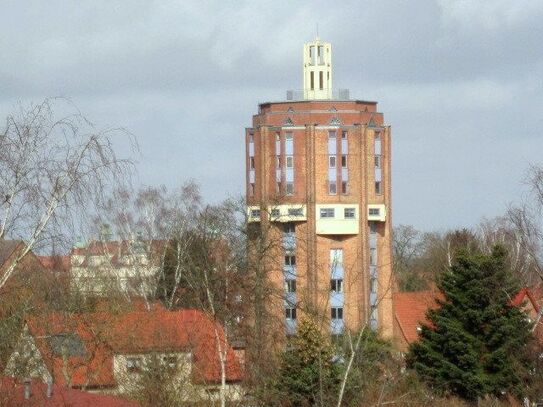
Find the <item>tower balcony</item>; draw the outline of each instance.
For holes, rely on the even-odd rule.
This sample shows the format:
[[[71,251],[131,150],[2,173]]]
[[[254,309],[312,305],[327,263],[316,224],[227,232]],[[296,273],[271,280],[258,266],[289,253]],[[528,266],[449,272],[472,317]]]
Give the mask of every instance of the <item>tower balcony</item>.
[[[329,91],[325,89],[303,90],[298,89],[296,90],[286,90],[286,100],[289,101],[319,100],[333,100],[346,101],[350,100],[350,93],[349,89],[338,89]]]

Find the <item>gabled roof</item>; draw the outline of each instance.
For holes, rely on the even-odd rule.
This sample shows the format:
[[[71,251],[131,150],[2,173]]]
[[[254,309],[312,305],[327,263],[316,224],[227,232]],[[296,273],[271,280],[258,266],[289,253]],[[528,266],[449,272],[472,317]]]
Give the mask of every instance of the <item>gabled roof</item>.
[[[393,294],[394,316],[400,329],[400,333],[404,339],[408,344],[418,339],[418,327],[422,324],[430,324],[426,317],[426,313],[428,309],[434,309],[438,307],[436,300],[436,296],[440,296],[439,291],[425,290],[427,291],[409,292],[397,292]]]
[[[199,310],[187,310],[169,311],[161,307],[153,307],[152,311],[132,311],[116,315],[108,312],[71,315],[52,314],[44,318],[35,318],[28,320],[28,331],[34,339],[48,369],[53,376],[55,383],[66,384],[65,372],[67,363],[71,373],[71,386],[116,386],[113,370],[113,355],[118,354],[139,354],[177,352],[181,353],[190,352],[192,356],[192,381],[200,383],[215,383],[220,381],[220,364],[217,348],[217,339],[228,348],[227,357],[227,381],[233,382],[242,380],[242,369],[233,349],[226,343],[223,328]],[[56,352],[54,342],[63,342],[67,350],[73,350],[67,359]],[[80,352],[82,343],[85,353]]]
[[[114,396],[98,394],[94,394],[61,386],[57,384],[53,385],[51,396],[47,398],[47,384],[37,381],[31,382],[31,394],[29,398],[25,400],[24,393],[25,385],[12,378],[6,377],[0,377],[0,405],[4,407],[63,407],[67,406],[74,407],[138,407],[141,405],[134,401]]]

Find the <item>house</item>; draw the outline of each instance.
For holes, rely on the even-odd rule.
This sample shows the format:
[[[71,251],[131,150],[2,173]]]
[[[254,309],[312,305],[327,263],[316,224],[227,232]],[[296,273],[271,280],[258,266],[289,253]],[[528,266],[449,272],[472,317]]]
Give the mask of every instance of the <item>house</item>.
[[[438,291],[432,290],[424,290],[426,291],[408,292],[397,292],[393,294],[394,308],[394,339],[396,347],[400,352],[407,352],[409,345],[418,339],[418,335],[421,324],[431,324],[426,317],[426,312],[430,309],[435,309],[439,307],[436,298],[442,298],[442,294]],[[511,304],[518,306],[522,305],[529,319],[536,324],[534,333],[539,342],[543,345],[543,321],[539,321],[538,314],[543,301],[543,285],[538,285],[530,288],[525,287],[520,290],[515,297],[511,299]]]
[[[63,407],[67,406],[74,407],[140,407],[139,403],[119,397],[108,395],[94,394],[57,385],[51,383],[47,384],[42,382],[29,380],[21,382],[11,377],[0,377],[0,406],[5,407]]]
[[[72,249],[70,256],[70,272],[72,289],[77,290],[85,294],[95,296],[106,296],[115,292],[122,292],[130,295],[143,296],[151,294],[156,287],[157,279],[163,257],[164,241],[144,241],[140,239],[118,241],[102,240],[92,241],[87,244],[79,244]]]
[[[88,314],[66,315],[57,313],[41,318],[32,318],[27,321],[24,332],[7,364],[5,373],[11,376],[38,378],[45,382],[52,381],[56,384],[73,388],[111,394],[131,394],[139,388],[146,369],[157,364],[174,372],[176,386],[183,386],[183,397],[188,400],[205,400],[217,397],[221,380],[221,365],[219,356],[221,351],[225,361],[225,377],[229,399],[238,399],[241,395],[240,383],[243,378],[242,363],[233,348],[227,343],[222,327],[198,310],[187,310],[169,311],[161,307],[153,307],[151,311],[134,311],[118,314],[99,312]]]

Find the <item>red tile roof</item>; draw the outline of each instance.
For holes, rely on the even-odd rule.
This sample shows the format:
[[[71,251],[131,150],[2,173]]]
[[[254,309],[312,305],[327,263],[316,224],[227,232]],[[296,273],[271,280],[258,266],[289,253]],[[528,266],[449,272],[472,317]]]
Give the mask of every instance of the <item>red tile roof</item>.
[[[24,398],[24,391],[25,385],[12,378],[4,377],[0,377],[0,405],[3,407],[63,407],[67,406],[74,407],[138,407],[141,405],[134,401],[108,395],[94,394],[57,385],[53,385],[51,397],[47,397],[47,384],[36,381],[31,382],[31,396],[27,399]]]
[[[113,354],[125,354],[161,352],[192,352],[192,381],[199,383],[220,382],[220,363],[217,350],[217,343],[228,347],[227,358],[227,381],[232,382],[240,381],[243,377],[241,365],[230,345],[226,343],[223,328],[208,318],[205,314],[197,310],[187,310],[169,311],[161,307],[155,307],[150,311],[133,311],[115,315],[105,312],[64,316],[60,314],[50,315],[46,318],[30,319],[28,325],[49,370],[53,375],[56,384],[67,384],[64,375],[66,362],[71,373],[71,385],[91,387],[116,386],[113,370]],[[49,339],[51,335],[75,334],[82,340],[86,351],[83,355],[74,353],[65,363],[62,356],[54,352]]]
[[[393,294],[394,316],[400,329],[400,333],[404,339],[408,344],[418,339],[418,327],[423,323],[430,324],[426,317],[426,311],[431,308],[435,309],[438,306],[435,300],[436,296],[440,296],[438,291],[428,291],[408,292],[397,292]]]

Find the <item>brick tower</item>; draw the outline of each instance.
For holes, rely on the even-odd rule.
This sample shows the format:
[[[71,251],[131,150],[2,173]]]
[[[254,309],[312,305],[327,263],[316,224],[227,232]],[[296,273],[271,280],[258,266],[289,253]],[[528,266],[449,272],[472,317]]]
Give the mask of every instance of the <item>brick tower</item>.
[[[349,99],[349,90],[332,90],[332,46],[318,39],[303,46],[303,91],[287,91],[286,101],[261,103],[250,127],[246,129],[246,197],[250,236],[265,232],[269,243],[264,262],[266,279],[273,291],[265,305],[277,324],[267,323],[270,330],[283,336],[295,333],[298,321],[306,312],[319,317],[322,325],[334,335],[349,329],[357,330],[366,324],[386,338],[391,338],[393,328],[391,242],[391,131],[384,123],[383,114],[378,112],[376,102]]]

